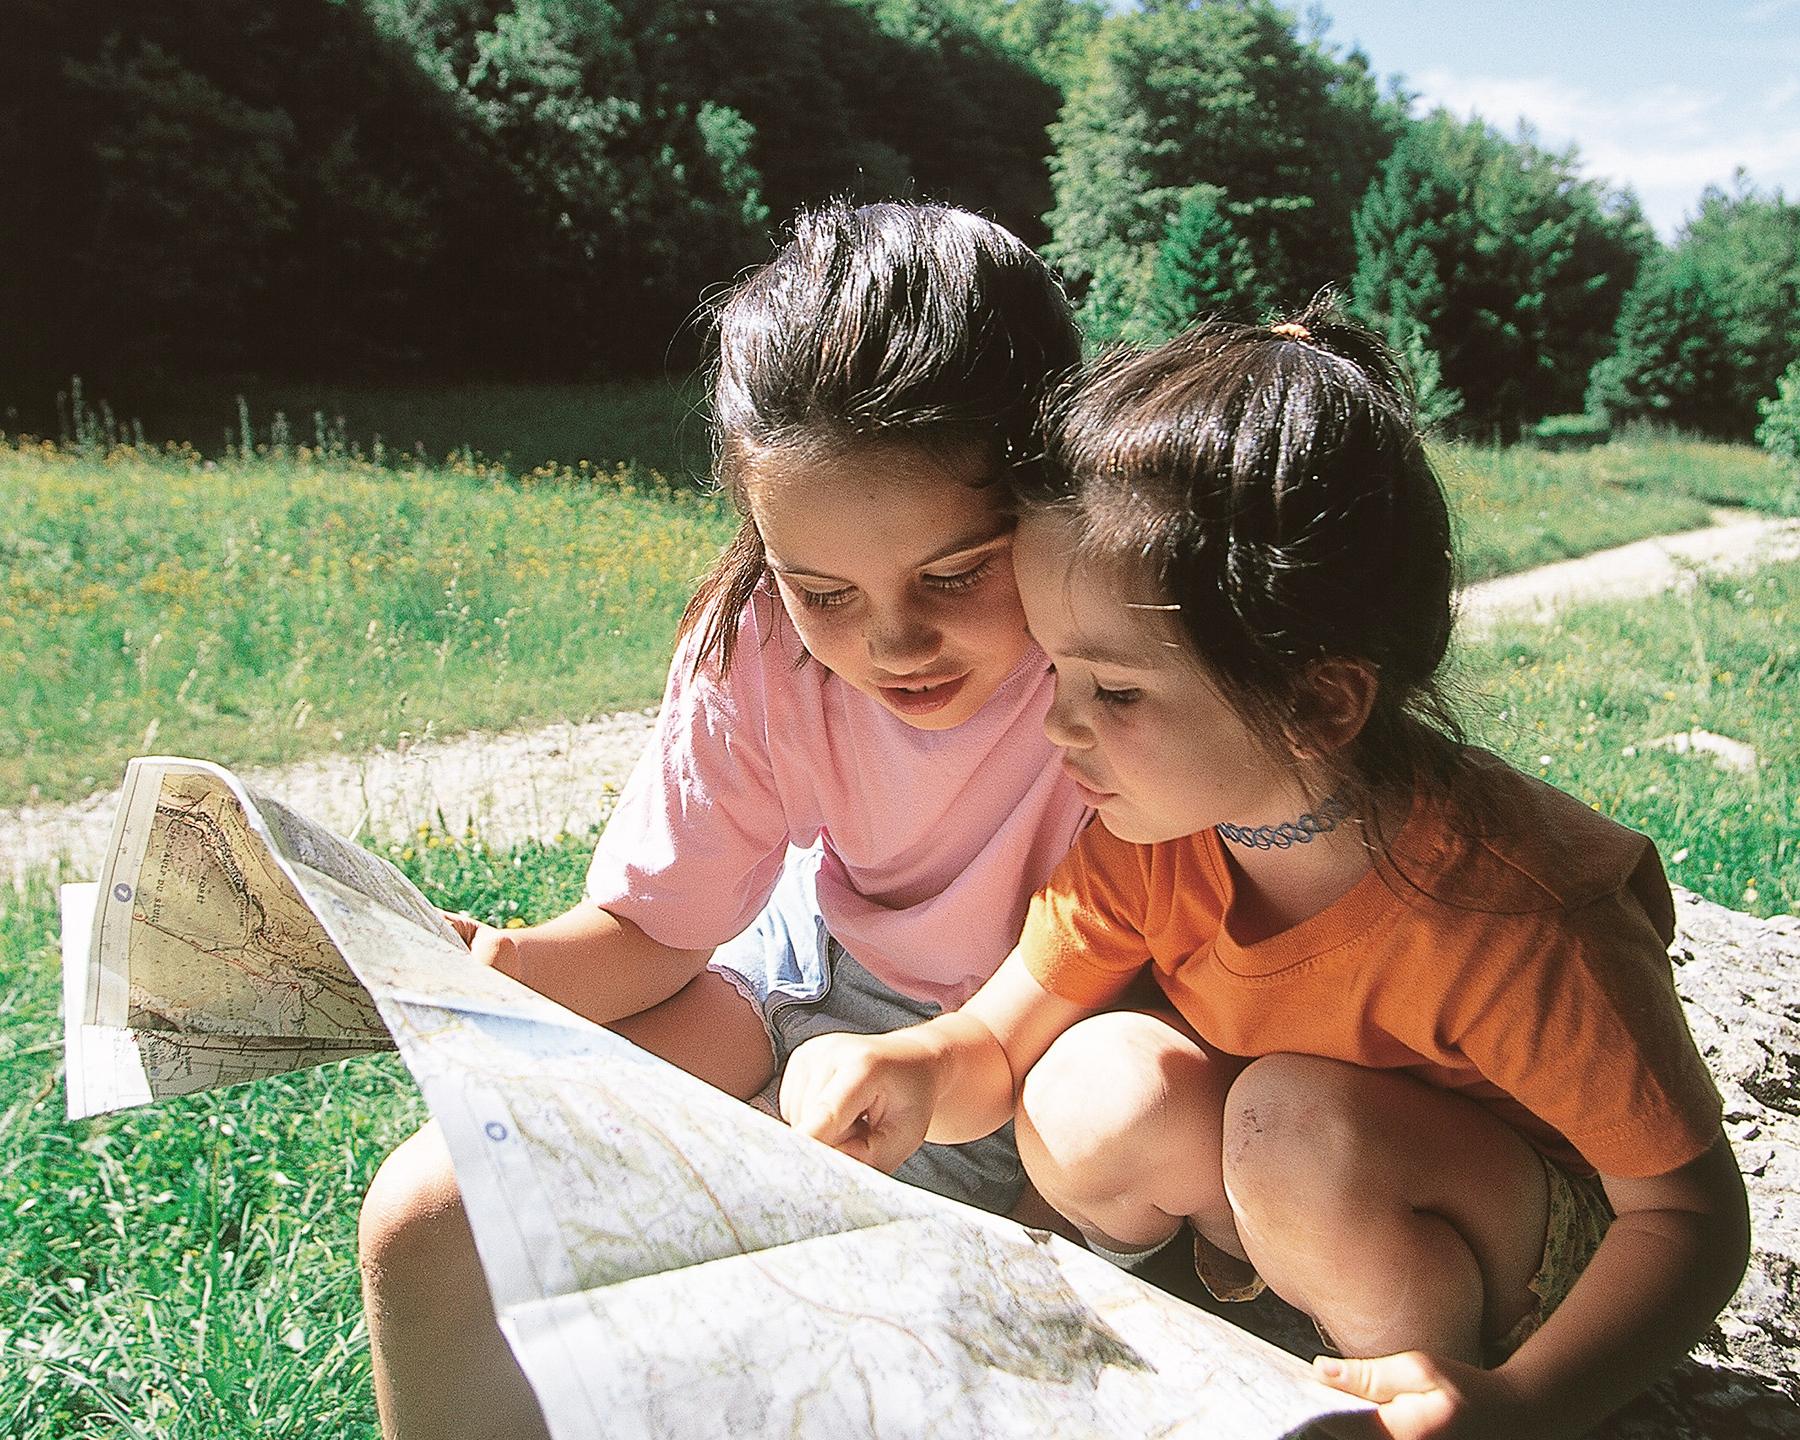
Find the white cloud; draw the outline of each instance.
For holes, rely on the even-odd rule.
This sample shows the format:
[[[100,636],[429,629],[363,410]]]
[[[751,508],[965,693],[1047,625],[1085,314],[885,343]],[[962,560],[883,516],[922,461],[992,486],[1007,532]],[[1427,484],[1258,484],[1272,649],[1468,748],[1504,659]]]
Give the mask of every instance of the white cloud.
[[[1463,74],[1438,67],[1416,77],[1420,111],[1441,105],[1458,115],[1477,114],[1509,135],[1522,119],[1547,149],[1576,144],[1583,173],[1633,188],[1653,225],[1668,237],[1695,208],[1704,186],[1728,185],[1739,166],[1759,185],[1800,192],[1800,125],[1776,114],[1800,95],[1800,81],[1783,82],[1760,97],[1732,96],[1689,86],[1664,84],[1611,98],[1543,76],[1507,77]],[[1798,10],[1800,0],[1768,0]]]
[[[1743,141],[1703,141],[1677,149],[1647,149],[1608,141],[1583,150],[1584,169],[1590,173],[1628,180],[1637,188],[1684,186],[1693,200],[1701,187],[1710,182],[1723,183],[1741,166],[1754,181],[1767,185],[1775,183],[1783,174],[1793,173],[1800,160],[1800,124],[1781,131],[1767,131]]]
[[[1426,71],[1417,82],[1423,105],[1441,104],[1458,114],[1477,113],[1507,131],[1522,118],[1545,134],[1580,141],[1585,137],[1625,133],[1644,130],[1696,129],[1719,115],[1724,102],[1719,94],[1668,84],[1615,99],[1602,99],[1586,89],[1545,77],[1498,77],[1460,74],[1439,68]]]

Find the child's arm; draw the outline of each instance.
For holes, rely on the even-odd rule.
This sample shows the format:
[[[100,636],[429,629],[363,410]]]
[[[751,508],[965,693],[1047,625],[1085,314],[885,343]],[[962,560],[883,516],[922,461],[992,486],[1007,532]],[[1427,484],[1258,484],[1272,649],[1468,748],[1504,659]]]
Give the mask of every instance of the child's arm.
[[[712,950],[683,950],[658,943],[632,922],[585,900],[564,914],[534,926],[513,930],[497,929],[458,915],[451,917],[474,957],[589,1019],[603,1024],[645,1011],[674,995],[703,970]]]
[[[1020,1081],[1062,1031],[1093,1011],[1044,990],[1016,951],[961,1009],[907,1029],[876,1035],[835,1034],[818,1037],[798,1047],[786,1068],[780,1092],[780,1110],[790,1125],[880,1169],[892,1171],[924,1142],[959,1143],[989,1134],[1013,1116]]]
[[[1407,1440],[1443,1437],[1578,1436],[1635,1395],[1686,1354],[1733,1295],[1743,1274],[1749,1250],[1748,1210],[1742,1180],[1722,1132],[1704,1156],[1666,1175],[1647,1179],[1601,1178],[1617,1216],[1581,1277],[1546,1323],[1507,1361],[1491,1373],[1417,1354],[1319,1363],[1327,1383],[1380,1403],[1381,1433]]]

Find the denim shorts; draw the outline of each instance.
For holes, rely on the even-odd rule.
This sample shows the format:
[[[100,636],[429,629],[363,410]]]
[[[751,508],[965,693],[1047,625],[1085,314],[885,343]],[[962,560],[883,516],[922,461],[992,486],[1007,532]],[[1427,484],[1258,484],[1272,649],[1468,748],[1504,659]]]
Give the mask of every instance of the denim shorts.
[[[816,876],[823,854],[814,850],[790,850],[783,872],[762,913],[743,934],[717,948],[710,963],[759,1011],[775,1060],[775,1076],[753,1102],[774,1114],[781,1075],[793,1050],[806,1040],[825,1033],[882,1033],[920,1022],[939,1013],[939,1006],[897,993],[864,969],[828,932],[816,900]],[[1010,1122],[991,1136],[956,1146],[926,1144],[894,1172],[898,1179],[995,1213],[1005,1214],[1017,1203],[1025,1184]]]

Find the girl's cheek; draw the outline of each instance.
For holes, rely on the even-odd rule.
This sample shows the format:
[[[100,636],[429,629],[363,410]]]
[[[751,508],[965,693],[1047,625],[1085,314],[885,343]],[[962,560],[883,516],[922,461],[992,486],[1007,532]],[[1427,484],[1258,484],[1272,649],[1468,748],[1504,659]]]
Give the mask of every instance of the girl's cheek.
[[[848,609],[822,608],[808,605],[802,600],[793,600],[787,606],[789,617],[803,645],[814,657],[827,663],[829,669],[832,652],[843,645],[846,630],[845,619]]]
[[[1095,713],[1093,724],[1096,735],[1105,743],[1115,747],[1130,746],[1138,739],[1141,717],[1133,714],[1138,705],[1112,705],[1096,702],[1093,708]]]
[[[1004,579],[996,577],[968,593],[943,597],[961,604],[942,607],[945,613],[954,613],[965,624],[972,622],[997,631],[1025,633],[1026,627],[1024,611],[1016,588],[1009,575]]]

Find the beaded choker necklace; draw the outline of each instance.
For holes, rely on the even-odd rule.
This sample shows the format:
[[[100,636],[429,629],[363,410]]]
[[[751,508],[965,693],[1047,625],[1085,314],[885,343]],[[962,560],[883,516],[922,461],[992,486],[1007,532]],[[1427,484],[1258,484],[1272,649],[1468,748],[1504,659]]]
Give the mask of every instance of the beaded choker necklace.
[[[1329,833],[1350,816],[1350,809],[1338,796],[1331,796],[1320,803],[1316,811],[1301,814],[1297,819],[1272,826],[1244,827],[1222,822],[1215,827],[1222,839],[1247,848],[1265,850],[1290,848],[1297,844],[1309,844],[1316,836]]]

